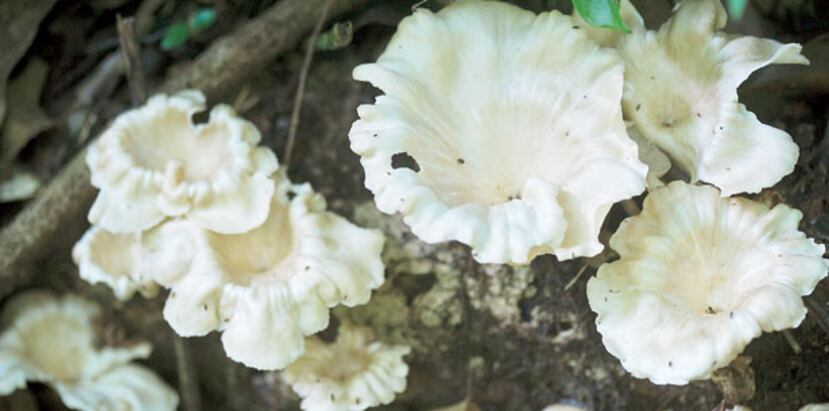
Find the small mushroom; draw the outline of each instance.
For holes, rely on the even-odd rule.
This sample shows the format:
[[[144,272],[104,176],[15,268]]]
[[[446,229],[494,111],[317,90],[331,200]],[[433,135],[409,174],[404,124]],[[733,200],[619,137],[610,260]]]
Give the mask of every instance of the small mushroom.
[[[284,371],[284,379],[302,399],[301,408],[307,411],[325,410],[330,411],[361,411],[371,407],[391,403],[396,395],[405,391],[408,367],[403,358],[410,353],[410,347],[397,345],[391,346],[375,341],[371,330],[365,327],[356,327],[345,323],[340,325],[336,342],[327,344],[314,337],[309,338],[306,343],[306,351],[298,360]]]
[[[726,22],[726,14],[719,0],[686,0],[679,4],[675,15],[657,31],[636,30],[620,39],[618,49],[625,62],[625,79],[623,105],[625,114],[646,138],[668,154],[692,179],[711,183],[720,188],[723,196],[744,192],[755,193],[774,184],[794,169],[799,149],[786,132],[763,124],[738,101],[737,87],[754,71],[771,64],[808,64],[808,60],[800,54],[801,46],[797,44],[782,44],[773,40],[746,36],[732,36],[719,32]]]
[[[86,160],[91,172],[91,183],[101,190],[89,212],[90,222],[114,233],[130,233],[149,229],[168,217],[185,217],[205,229],[223,233],[241,233],[260,225],[267,217],[274,184],[270,176],[279,167],[275,156],[268,148],[256,146],[261,138],[259,132],[253,124],[238,117],[230,107],[221,104],[212,109],[207,123],[195,125],[192,116],[205,108],[205,98],[201,92],[192,90],[177,93],[171,96],[159,95],[150,98],[145,105],[121,114],[90,148]]]
[[[797,229],[802,213],[785,205],[778,205],[771,209],[761,203],[741,198],[722,198],[718,190],[710,186],[696,186],[677,181],[651,192],[645,199],[642,214],[626,219],[610,240],[610,247],[620,255],[620,260],[600,266],[596,276],[588,281],[587,293],[590,306],[598,315],[596,323],[608,351],[621,360],[622,366],[636,377],[649,379],[658,384],[685,384],[690,381],[709,378],[714,370],[726,366],[740,354],[749,342],[763,332],[777,331],[798,326],[807,312],[801,297],[811,293],[819,280],[826,276],[829,262],[822,257],[826,247],[817,244]]]
[[[291,185],[284,176],[280,176],[267,220],[261,226],[242,234],[226,235],[201,229],[187,219],[167,222],[147,233],[144,238],[146,272],[158,283],[171,290],[163,311],[164,318],[180,336],[200,336],[215,330],[223,331],[221,339],[227,354],[231,359],[257,369],[281,369],[293,362],[303,351],[303,338],[325,328],[329,321],[329,308],[340,304],[353,306],[367,303],[373,290],[384,282],[384,266],[380,257],[384,241],[381,232],[357,227],[338,215],[325,211],[325,201],[307,185]]]
[[[130,361],[149,357],[151,346],[146,342],[127,347],[98,347],[95,327],[92,322],[101,312],[96,304],[74,296],[58,298],[47,292],[32,291],[17,296],[6,304],[2,318],[3,329],[0,335],[0,395],[6,395],[26,386],[27,381],[44,383],[54,389],[67,407],[84,411],[113,411],[176,410],[178,403],[178,395],[150,370]]]
[[[811,404],[808,404],[800,408],[799,411],[829,411],[829,403],[815,403]]]
[[[144,296],[150,298],[158,293],[158,284],[141,274],[141,237],[140,233],[124,234],[114,234],[93,225],[74,246],[72,252],[73,261],[78,265],[81,278],[93,284],[103,283],[110,287],[117,298],[121,300],[129,300],[137,290]]]
[[[386,92],[371,104],[358,107],[359,118],[349,132],[352,149],[361,156],[366,186],[374,195],[377,208],[388,214],[400,212],[415,235],[428,244],[453,240],[469,245],[476,260],[486,263],[528,263],[538,254],[553,253],[561,259],[595,255],[603,249],[597,234],[612,204],[643,192],[646,168],[637,158],[637,147],[626,134],[621,115],[622,63],[615,51],[597,46],[581,30],[573,30],[573,19],[554,11],[537,15],[503,2],[456,2],[437,13],[421,8],[399,23],[398,31],[376,63],[357,66],[353,73],[355,79],[369,82]]]

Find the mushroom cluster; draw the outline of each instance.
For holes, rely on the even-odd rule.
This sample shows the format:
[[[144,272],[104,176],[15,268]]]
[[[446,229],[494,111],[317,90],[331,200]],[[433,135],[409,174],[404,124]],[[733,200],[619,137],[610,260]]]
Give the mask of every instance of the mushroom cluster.
[[[380,212],[401,214],[413,233],[425,242],[458,241],[467,244],[478,263],[526,264],[539,254],[554,254],[559,260],[596,255],[603,247],[597,236],[612,204],[650,190],[642,213],[625,221],[609,242],[621,259],[602,266],[588,285],[588,298],[606,347],[634,375],[662,384],[678,384],[709,377],[714,370],[727,365],[760,333],[797,327],[807,313],[802,301],[826,275],[829,265],[822,257],[825,249],[798,230],[801,213],[783,204],[770,209],[757,201],[729,196],[739,193],[757,193],[793,171],[799,150],[786,132],[763,124],[738,101],[737,87],[754,71],[771,64],[808,64],[798,44],[720,33],[727,17],[719,0],[683,0],[658,32],[649,31],[631,2],[621,1],[620,15],[633,32],[629,34],[588,27],[580,17],[550,12],[537,15],[504,3],[485,1],[455,2],[436,13],[421,9],[401,21],[397,31],[376,62],[355,67],[353,78],[371,83],[383,92],[373,103],[358,107],[359,118],[349,132],[351,147],[361,158],[367,185]],[[677,173],[687,173],[691,182],[673,181],[667,175],[675,164]]]
[[[29,291],[15,297],[4,305],[0,335],[0,395],[6,395],[26,386],[27,381],[43,383],[54,389],[67,407],[84,411],[172,411],[178,408],[178,395],[150,370],[131,361],[149,357],[151,347],[147,342],[124,347],[98,347],[99,336],[94,321],[100,314],[100,307],[89,301],[71,295],[60,298],[44,291]]]
[[[610,247],[621,256],[617,261],[602,265],[587,286],[587,295],[605,346],[632,375],[660,384],[682,384],[711,377],[714,371],[730,364],[751,340],[763,333],[797,327],[807,314],[801,297],[811,294],[829,270],[829,260],[822,258],[826,249],[797,229],[803,214],[783,204],[771,208],[759,202],[732,196],[736,193],[754,193],[771,186],[793,170],[799,150],[787,133],[763,124],[738,101],[737,87],[755,70],[774,63],[808,64],[798,45],[747,36],[733,36],[717,32],[725,25],[726,13],[718,0],[684,0],[657,33],[646,30],[634,8],[623,1],[622,14],[634,31],[630,34],[594,38],[618,50],[625,63],[625,82],[622,103],[630,134],[639,144],[639,157],[649,166],[648,185],[650,190],[640,214],[626,219],[610,239]],[[672,164],[688,174],[691,182],[676,181],[663,185],[661,180]]]
[[[384,282],[384,267],[380,257],[384,241],[380,232],[361,228],[326,210],[325,200],[307,185],[293,185],[279,168],[275,154],[266,147],[257,146],[261,136],[253,124],[237,116],[229,106],[214,106],[206,123],[195,124],[193,115],[204,110],[204,97],[199,91],[183,91],[171,96],[157,95],[143,106],[120,115],[91,148],[87,158],[93,184],[101,190],[88,216],[93,225],[75,247],[72,254],[85,281],[107,283],[119,299],[128,299],[137,291],[151,297],[162,287],[170,289],[163,312],[164,318],[180,336],[199,336],[219,330],[228,357],[257,369],[282,369],[303,354],[305,337],[327,327],[330,307],[342,304],[349,306],[367,303],[372,291]]]

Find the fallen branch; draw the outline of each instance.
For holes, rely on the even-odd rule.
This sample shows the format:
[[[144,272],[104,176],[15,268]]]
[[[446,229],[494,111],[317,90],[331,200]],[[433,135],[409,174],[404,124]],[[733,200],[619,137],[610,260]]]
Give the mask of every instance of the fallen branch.
[[[260,15],[231,33],[218,39],[188,67],[165,83],[161,91],[169,92],[189,87],[201,89],[208,97],[215,98],[232,89],[269,64],[280,54],[293,49],[312,29],[325,0],[282,0]],[[60,235],[67,232],[66,227],[83,221],[96,192],[89,182],[89,173],[84,160],[87,151],[83,150],[76,155],[0,233],[0,298],[7,296],[20,286],[30,282],[35,272],[34,267],[58,248],[59,241],[75,241]],[[367,4],[370,0],[336,0],[331,6],[329,14],[332,19],[361,5]]]

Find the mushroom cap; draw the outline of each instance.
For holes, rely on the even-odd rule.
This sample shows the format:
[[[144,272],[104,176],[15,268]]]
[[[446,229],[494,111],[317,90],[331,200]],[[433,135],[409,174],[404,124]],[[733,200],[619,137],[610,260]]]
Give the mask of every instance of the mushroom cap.
[[[656,32],[637,30],[620,40],[618,49],[625,62],[625,78],[623,104],[625,114],[645,137],[667,153],[692,179],[708,182],[720,188],[723,196],[744,192],[755,193],[774,184],[794,169],[799,149],[786,132],[763,124],[738,101],[737,88],[752,72],[771,64],[808,64],[808,60],[800,54],[801,46],[797,44],[783,44],[772,40],[746,36],[730,36],[717,31],[725,25],[726,14],[719,0],[685,0],[679,5],[675,15]]]
[[[284,379],[302,399],[301,408],[308,411],[359,411],[376,406],[391,403],[396,395],[405,391],[408,367],[402,357],[410,353],[410,346],[389,346],[373,340],[373,334],[369,328],[342,324],[339,329],[337,340],[331,344],[327,344],[314,337],[309,338],[306,343],[306,351],[298,360],[284,371]]]
[[[537,254],[554,253],[561,259],[595,255],[602,250],[597,234],[611,204],[643,192],[646,167],[638,161],[636,145],[627,137],[621,115],[622,64],[615,51],[598,47],[566,16],[554,11],[538,15],[501,2],[456,2],[437,13],[420,8],[401,22],[396,33],[376,63],[359,65],[353,73],[355,79],[369,82],[386,92],[371,104],[358,107],[359,120],[354,123],[349,134],[352,149],[359,154],[366,174],[365,186],[373,192],[378,209],[389,214],[400,212],[415,235],[429,243],[457,240],[472,247],[474,259],[486,263],[528,263]]]
[[[75,296],[66,296],[59,299],[47,292],[31,291],[15,297],[5,305],[2,319],[3,330],[0,336],[0,395],[5,395],[25,386],[27,381],[41,382],[53,387],[68,408],[88,411],[114,411],[175,410],[178,403],[178,395],[153,373],[145,367],[130,363],[133,359],[148,358],[151,348],[147,342],[128,347],[96,347],[96,331],[91,321],[100,314],[100,308],[95,304]]]
[[[149,229],[168,217],[185,216],[202,228],[223,233],[241,233],[259,225],[266,219],[273,190],[272,174],[278,167],[276,157],[268,148],[256,146],[262,136],[253,124],[239,117],[229,106],[217,105],[210,111],[209,122],[195,125],[191,116],[205,109],[205,98],[200,91],[189,90],[170,95],[155,95],[144,106],[122,113],[90,148],[86,159],[91,172],[91,183],[101,190],[89,212],[89,221],[113,233],[128,233]]]
[[[808,404],[800,408],[799,411],[829,411],[829,403],[815,403],[811,404]]]
[[[670,171],[672,165],[669,157],[654,144],[648,140],[634,127],[628,127],[627,131],[632,140],[636,142],[640,161],[647,165],[648,169],[646,179],[648,189],[651,190],[665,185],[661,178]]]
[[[204,335],[214,330],[223,331],[222,340],[226,353],[231,359],[257,369],[281,369],[293,362],[303,351],[304,337],[325,329],[329,321],[329,308],[340,304],[353,306],[367,303],[373,290],[384,282],[384,266],[380,257],[385,239],[379,231],[359,228],[338,215],[325,211],[325,201],[307,185],[292,185],[282,176],[273,197],[270,214],[262,225],[246,233],[230,235],[206,231],[187,220],[170,221],[148,232],[144,238],[146,270],[158,283],[171,290],[163,311],[164,318],[180,336]]]
[[[141,262],[141,233],[121,234],[114,234],[93,225],[74,246],[72,252],[73,260],[78,267],[81,278],[93,284],[103,283],[110,287],[117,298],[123,301],[130,299],[136,291],[149,298],[154,297],[158,292],[159,287],[156,283],[142,274],[140,266]]]
[[[598,314],[596,324],[608,351],[621,360],[622,366],[636,377],[647,378],[658,384],[685,384],[692,380],[708,378],[714,370],[729,364],[751,340],[765,331],[776,331],[798,326],[807,312],[800,297],[811,293],[819,280],[826,276],[829,261],[821,258],[825,249],[797,230],[802,213],[785,205],[778,205],[771,209],[761,203],[741,198],[721,198],[719,191],[712,186],[696,186],[677,181],[649,193],[640,214],[625,220],[610,240],[610,247],[621,255],[618,261],[602,265],[586,287],[591,309]]]

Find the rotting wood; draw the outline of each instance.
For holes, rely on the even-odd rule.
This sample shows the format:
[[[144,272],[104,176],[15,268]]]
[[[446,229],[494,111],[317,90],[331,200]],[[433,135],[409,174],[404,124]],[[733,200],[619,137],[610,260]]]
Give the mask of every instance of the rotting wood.
[[[162,86],[161,91],[169,92],[185,88],[199,88],[210,98],[215,98],[235,87],[268,64],[277,56],[294,48],[313,28],[322,6],[326,0],[283,0],[231,33],[218,39],[189,66]],[[86,149],[79,152],[38,194],[21,212],[0,231],[0,299],[31,280],[34,265],[53,251],[54,240],[59,239],[65,225],[84,218],[96,192],[89,182],[89,172],[84,161]],[[370,2],[370,0],[337,0],[331,6],[328,21]]]

